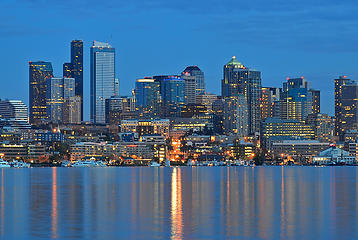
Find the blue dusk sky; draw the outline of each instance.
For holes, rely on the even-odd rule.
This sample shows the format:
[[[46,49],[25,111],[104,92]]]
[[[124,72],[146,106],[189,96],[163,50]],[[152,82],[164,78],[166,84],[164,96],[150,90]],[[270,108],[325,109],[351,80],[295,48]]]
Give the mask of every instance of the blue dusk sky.
[[[116,48],[116,75],[120,80],[120,95],[129,95],[137,78],[161,74],[178,74],[188,65],[197,65],[205,72],[207,92],[221,94],[222,67],[234,54],[245,66],[262,71],[262,86],[281,86],[286,77],[296,77],[305,76],[312,84],[313,88],[321,90],[322,113],[334,114],[334,78],[340,75],[347,75],[353,79],[358,79],[357,59],[358,55],[358,5],[356,0],[275,0],[271,1],[257,0],[244,1],[238,0],[183,0],[179,1],[161,0],[102,1],[84,0],[0,0],[0,53],[1,87],[0,98],[21,99],[28,105],[28,61],[49,61],[53,63],[55,76],[62,76],[62,64],[70,60],[70,40],[81,38],[84,42],[84,56],[85,120],[89,120],[89,48],[93,40],[109,42]]]

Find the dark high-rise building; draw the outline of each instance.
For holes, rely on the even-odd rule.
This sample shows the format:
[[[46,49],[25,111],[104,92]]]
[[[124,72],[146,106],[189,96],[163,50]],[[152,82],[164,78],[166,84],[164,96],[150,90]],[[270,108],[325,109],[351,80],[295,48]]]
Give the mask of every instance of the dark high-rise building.
[[[42,119],[47,119],[46,104],[46,98],[47,80],[53,77],[53,71],[52,64],[49,62],[38,61],[40,62],[29,62],[29,102],[30,106],[29,111],[30,123],[35,124],[39,123]]]
[[[253,134],[260,130],[260,110],[261,88],[262,90],[261,81],[261,72],[256,70],[247,68],[237,60],[235,56],[224,67],[224,77],[222,81],[222,96],[225,98],[230,98],[239,96],[239,94],[243,94],[247,102],[248,112],[249,134]]]
[[[341,126],[341,130],[343,134],[348,131],[350,130],[354,130],[358,129],[358,84],[352,84],[348,85],[342,86],[342,94],[341,99],[342,105]]]
[[[161,95],[162,103],[163,117],[179,117],[181,108],[185,103],[185,82],[182,78],[178,77],[169,77],[171,78],[164,79],[161,83]]]
[[[63,77],[66,78],[72,78],[73,74],[73,67],[72,63],[64,63],[63,66]]]
[[[312,97],[312,113],[317,114],[315,113],[320,113],[320,91],[318,90],[314,90],[312,89],[308,91],[311,93]]]
[[[83,41],[81,40],[73,40],[71,43],[71,63],[72,67],[71,76],[65,76],[65,74],[64,73],[64,77],[71,77],[75,79],[75,95],[81,97],[81,121],[83,121]]]
[[[160,86],[159,82],[158,82],[153,79],[149,78],[144,78],[146,79],[137,79],[136,83],[135,94],[135,100],[136,110],[138,110],[139,116],[142,118],[158,118],[160,113]]]
[[[347,78],[347,76],[340,76],[339,78],[335,79],[335,135],[340,137],[340,140],[343,140],[344,136],[343,134],[342,119],[343,110],[342,103],[342,90],[343,86],[348,85],[350,85],[356,83],[352,80]]]

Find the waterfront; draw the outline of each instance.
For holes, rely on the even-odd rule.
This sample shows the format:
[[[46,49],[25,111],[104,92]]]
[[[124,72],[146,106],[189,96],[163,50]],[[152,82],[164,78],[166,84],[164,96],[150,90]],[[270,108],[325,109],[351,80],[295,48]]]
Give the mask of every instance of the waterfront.
[[[147,167],[127,168],[54,168],[0,169],[0,239],[6,239],[197,239],[358,239],[358,207],[356,203],[358,199],[358,167],[296,167],[170,167],[151,168]]]

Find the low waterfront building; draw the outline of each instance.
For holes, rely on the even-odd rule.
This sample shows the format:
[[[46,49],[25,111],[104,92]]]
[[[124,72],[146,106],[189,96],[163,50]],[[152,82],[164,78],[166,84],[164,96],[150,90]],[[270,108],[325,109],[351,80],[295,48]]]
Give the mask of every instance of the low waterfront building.
[[[113,145],[104,143],[84,142],[80,142],[70,146],[70,148],[71,158],[70,156],[71,161],[81,160],[93,157],[109,157],[117,152],[118,150],[116,145]]]
[[[358,162],[358,140],[355,140],[357,141],[347,143],[348,145],[348,151],[351,156],[355,157]]]
[[[165,138],[169,137],[169,120],[167,119],[159,119],[157,120],[122,120],[120,126],[120,130],[122,133],[129,132],[134,132],[138,133],[139,136],[146,135],[153,135],[157,134],[167,137]]]
[[[156,157],[160,161],[165,161],[166,157],[166,147],[164,142],[154,142],[156,141],[141,142],[135,141],[137,142],[118,142],[111,144],[103,142],[99,143],[89,142],[81,142],[71,145],[70,148],[71,157],[69,158],[73,161],[87,159],[92,157],[105,159],[118,159],[131,158],[139,160],[145,160],[150,161]],[[151,138],[148,136],[142,138],[146,139]]]
[[[335,147],[336,146],[333,146],[329,148],[321,152],[320,152],[318,156],[314,157],[312,162],[315,164],[323,165],[330,164],[355,164],[356,162],[356,157],[354,156],[350,156],[349,152],[343,150]]]
[[[28,146],[20,144],[3,144],[1,145],[0,146],[0,153],[4,155],[4,159],[8,161],[10,160],[19,159],[23,159],[27,158],[28,154]]]
[[[268,143],[271,138],[293,139],[291,138],[311,140],[315,139],[315,134],[314,130],[312,126],[307,125],[302,121],[290,119],[286,119],[284,120],[276,118],[266,118],[261,124],[261,128],[260,135],[261,143],[266,150],[269,144]]]
[[[39,130],[27,129],[29,130],[25,130],[21,131],[21,140],[27,142],[39,142],[44,143],[63,142],[64,140],[64,135],[57,129],[52,130],[54,131],[43,130]]]
[[[303,159],[309,159],[313,157],[313,156],[317,156],[320,152],[330,147],[330,143],[322,143],[318,141],[311,140],[284,140],[281,142],[276,142],[272,143],[272,149],[271,147],[272,155],[275,157],[280,157],[283,153],[284,155],[288,155],[291,157],[296,160]]]
[[[30,145],[24,144],[1,144],[0,147],[0,153],[4,154],[4,159],[8,161],[11,160],[15,160],[36,161],[43,157],[45,159],[48,155],[47,151],[46,146],[38,144],[28,144]]]
[[[255,155],[256,147],[253,143],[244,141],[239,139],[236,139],[233,145],[232,147],[231,145],[231,153],[235,160],[252,159]]]

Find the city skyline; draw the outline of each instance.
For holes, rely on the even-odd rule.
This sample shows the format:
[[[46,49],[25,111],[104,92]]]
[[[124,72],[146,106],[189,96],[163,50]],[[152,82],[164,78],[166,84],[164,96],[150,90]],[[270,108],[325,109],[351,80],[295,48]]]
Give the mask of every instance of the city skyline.
[[[74,1],[72,6],[78,8],[78,14],[63,19],[63,14],[69,7],[58,8],[59,3],[54,2],[45,7],[39,4],[23,1],[22,5],[18,6],[9,2],[0,3],[3,18],[14,19],[5,23],[1,30],[1,50],[7,58],[1,60],[4,79],[15,79],[6,83],[6,91],[2,97],[11,99],[18,92],[28,106],[27,75],[26,62],[41,60],[53,62],[55,76],[60,76],[63,63],[69,61],[69,42],[74,39],[84,39],[84,83],[85,99],[89,98],[89,54],[88,49],[92,40],[96,39],[109,42],[118,50],[117,72],[121,82],[121,95],[128,95],[133,87],[136,79],[154,75],[178,73],[188,65],[198,65],[205,73],[208,92],[219,94],[219,87],[222,76],[221,67],[234,54],[245,64],[261,71],[263,86],[279,86],[286,77],[305,76],[314,89],[322,89],[322,99],[329,99],[328,103],[322,103],[322,112],[333,114],[333,79],[341,75],[346,75],[353,79],[358,78],[358,73],[355,66],[357,49],[354,42],[357,17],[350,13],[355,11],[356,7],[352,2],[341,4],[326,0],[323,8],[320,4],[293,1],[293,5],[277,2],[270,4],[254,1],[249,6],[243,3],[232,3],[225,1],[221,4],[214,2],[215,8],[200,1],[195,3],[189,8],[174,8],[174,3],[155,2],[154,6],[162,6],[154,9],[153,5],[144,4],[152,10],[150,15],[143,11],[139,1],[123,4],[110,2],[97,7],[102,10],[107,10],[109,14],[87,8],[93,2],[85,3]],[[178,32],[185,32],[185,38],[162,38],[150,39],[143,37],[149,34],[158,36],[162,33],[173,35]],[[39,29],[34,23],[46,15],[49,22]],[[86,120],[89,120],[89,102],[84,105]],[[14,44],[18,46],[11,54],[7,47]],[[44,11],[46,7],[59,10]],[[162,18],[168,18],[167,22],[161,22]],[[246,26],[238,28],[240,22]],[[113,14],[120,10],[123,14]],[[71,27],[63,29],[64,24]],[[12,16],[15,12],[17,17]]]
[[[130,96],[135,88],[135,84],[137,79],[148,77],[151,75],[149,73],[148,75],[142,76],[127,82],[128,83],[124,84],[122,80],[119,80],[119,86],[120,95],[125,96]],[[90,78],[87,83],[86,78],[84,80],[84,121],[90,121],[90,94],[85,92],[89,92],[90,88]],[[332,116],[334,115],[334,105],[332,106],[330,102],[334,101],[334,92],[332,93],[329,91],[329,97],[328,102],[323,100],[321,108],[323,113],[326,113]],[[63,77],[66,73],[65,67],[66,68],[68,63],[64,62],[62,68],[58,69],[53,66],[53,76],[58,77]],[[87,67],[90,68],[90,64],[86,64],[86,62],[90,62],[87,58],[90,58],[90,47],[86,48],[86,44],[84,47],[84,52],[88,51],[88,57],[86,53],[84,53],[85,57],[84,60],[86,68],[83,75],[90,75],[90,70],[87,70]],[[262,87],[275,87],[279,88],[287,79],[292,78],[298,77],[291,74],[284,79],[281,79],[280,84],[276,85],[270,85],[264,82],[264,79],[262,79]],[[220,95],[221,90],[216,89],[213,91],[208,90],[211,89],[210,84],[205,83],[207,86],[207,93],[212,93]],[[22,100],[28,106],[28,98],[21,97],[16,99]],[[173,73],[169,73],[168,76],[173,75],[180,75],[181,73],[179,69],[178,71]],[[120,78],[119,74],[115,72],[115,81]],[[128,85],[132,85],[127,89],[123,89],[123,85]],[[15,97],[4,97],[1,99],[15,99]],[[53,65],[52,61],[38,60],[40,62],[42,61],[51,63]],[[337,75],[332,79],[331,79],[334,85],[334,79],[339,77]],[[323,97],[327,95],[327,91],[323,91]],[[82,40],[71,40],[72,42],[75,41],[84,41]],[[117,62],[115,59],[115,67],[117,67]],[[184,67],[191,67],[188,64]],[[311,81],[314,86],[315,81]],[[238,59],[240,59],[235,56],[231,56]],[[222,80],[220,78],[220,86]],[[106,44],[110,44],[108,41]],[[328,88],[332,88],[329,85]],[[199,65],[194,65],[200,67]],[[333,98],[331,96],[333,93]],[[260,71],[263,75],[262,71]],[[303,76],[299,77],[303,78]],[[70,54],[71,57],[71,51]]]

